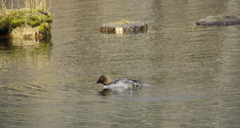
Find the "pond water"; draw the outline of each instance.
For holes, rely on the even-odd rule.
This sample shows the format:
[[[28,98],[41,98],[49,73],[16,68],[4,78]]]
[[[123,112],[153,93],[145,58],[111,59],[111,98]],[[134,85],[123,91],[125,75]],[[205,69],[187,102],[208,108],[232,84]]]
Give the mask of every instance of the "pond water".
[[[240,40],[239,36],[240,26],[208,27],[196,26],[196,21],[210,15],[239,15],[240,7],[240,1],[230,0],[193,0],[189,1],[183,0],[179,1],[173,0],[123,0],[119,1],[105,0],[51,0],[51,6],[50,11],[54,18],[52,26],[52,38],[46,41],[38,42],[34,45],[24,45],[27,41],[20,44],[12,44],[5,40],[0,40],[0,127],[28,128],[37,127],[35,128],[96,127],[198,127],[240,127]],[[136,79],[151,85],[138,90],[115,94],[106,92],[109,96],[102,96],[98,93],[103,89],[102,85],[94,84],[102,74],[109,75],[112,79],[123,78]],[[147,33],[129,34],[103,34],[98,31],[98,27],[103,23],[107,23],[111,21],[119,21],[124,19],[147,22],[149,26]]]

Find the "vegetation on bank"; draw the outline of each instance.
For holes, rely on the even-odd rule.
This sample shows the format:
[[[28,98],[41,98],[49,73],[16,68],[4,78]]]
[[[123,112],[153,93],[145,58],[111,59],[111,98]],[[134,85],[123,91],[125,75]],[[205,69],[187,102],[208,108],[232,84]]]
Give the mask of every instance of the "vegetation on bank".
[[[29,26],[38,28],[38,32],[36,33],[48,34],[46,35],[50,34],[51,25],[52,21],[52,17],[48,11],[46,4],[46,0],[23,0],[24,2],[25,3],[21,6],[19,2],[19,0],[17,2],[13,3],[14,0],[12,0],[11,5],[7,5],[10,7],[7,7],[6,2],[7,1],[1,0],[0,3],[0,35],[9,34],[14,28],[21,27]]]

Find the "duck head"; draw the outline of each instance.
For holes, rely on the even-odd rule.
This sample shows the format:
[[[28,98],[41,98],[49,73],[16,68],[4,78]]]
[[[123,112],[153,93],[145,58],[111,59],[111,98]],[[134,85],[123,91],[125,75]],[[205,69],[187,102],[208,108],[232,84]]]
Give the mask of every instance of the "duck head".
[[[111,83],[112,81],[108,76],[104,75],[102,75],[98,80],[96,83],[96,84],[101,83],[105,85],[107,85]]]

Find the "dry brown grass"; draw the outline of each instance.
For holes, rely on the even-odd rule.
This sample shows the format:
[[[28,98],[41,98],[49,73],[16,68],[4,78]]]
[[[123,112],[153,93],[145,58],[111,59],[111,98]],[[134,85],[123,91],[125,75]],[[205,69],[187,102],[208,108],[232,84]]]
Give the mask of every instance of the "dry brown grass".
[[[34,9],[45,11],[48,11],[47,4],[47,0],[11,0],[11,1],[7,0],[0,0],[0,7],[1,7],[0,9],[1,13],[7,14],[6,13],[8,9],[9,11],[9,9],[13,11],[13,10],[22,8],[31,9],[31,10]],[[10,3],[8,6],[6,3],[8,1],[8,3]],[[22,6],[21,4],[22,2]]]
[[[39,10],[43,10],[43,11],[47,10],[47,5],[46,0],[24,0],[25,6],[27,8],[35,9]]]

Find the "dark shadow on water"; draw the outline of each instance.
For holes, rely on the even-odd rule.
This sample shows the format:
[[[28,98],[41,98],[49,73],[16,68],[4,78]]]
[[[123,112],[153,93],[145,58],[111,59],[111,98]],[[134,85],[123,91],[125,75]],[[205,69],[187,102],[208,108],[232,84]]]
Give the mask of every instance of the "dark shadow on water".
[[[113,95],[113,91],[112,91],[108,89],[104,89],[98,93],[102,96],[109,96]]]
[[[128,95],[133,95],[134,93],[135,92],[136,92],[141,89],[143,88],[139,87],[135,87],[137,88],[129,89],[113,89],[115,90],[108,89],[104,89],[98,93],[100,94],[98,95],[105,96],[110,96],[115,95],[119,96]]]
[[[10,47],[10,40],[8,39],[0,39],[0,50],[8,50]]]

